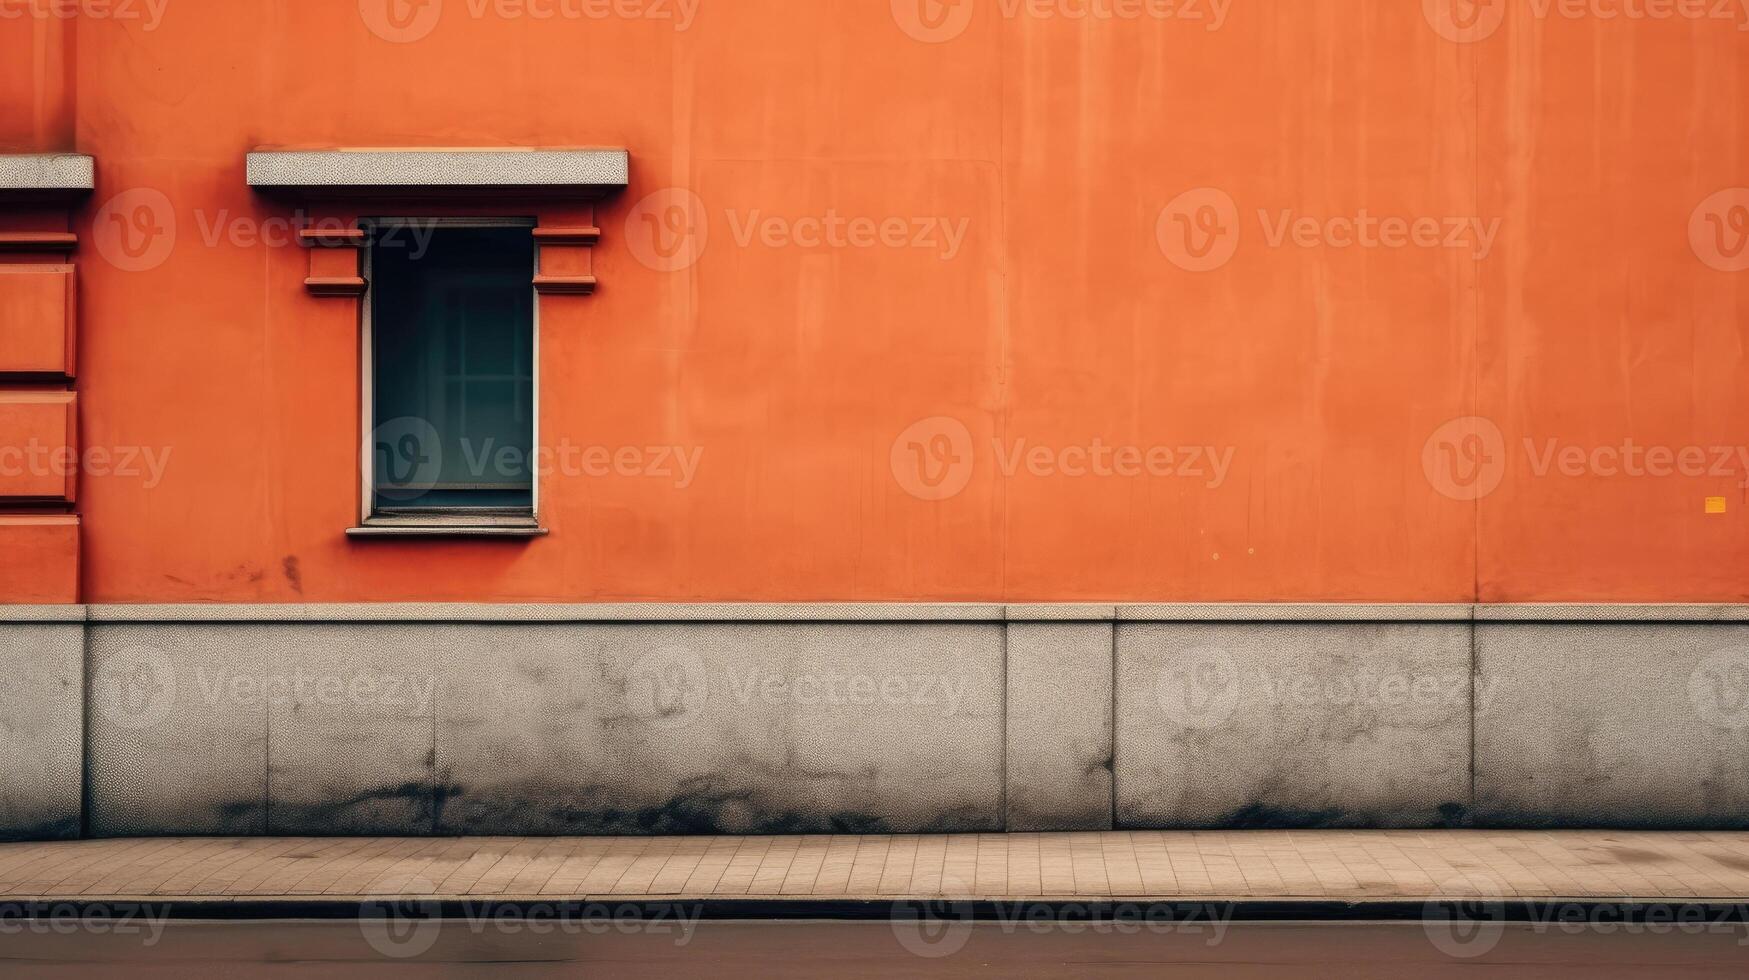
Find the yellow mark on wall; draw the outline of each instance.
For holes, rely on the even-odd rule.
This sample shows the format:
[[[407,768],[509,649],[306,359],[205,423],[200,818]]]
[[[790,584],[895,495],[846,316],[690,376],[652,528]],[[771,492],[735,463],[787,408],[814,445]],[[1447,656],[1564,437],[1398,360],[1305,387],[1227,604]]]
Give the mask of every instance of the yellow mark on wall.
[[[1705,512],[1709,515],[1718,515],[1727,513],[1727,498],[1723,497],[1707,497],[1705,504]]]

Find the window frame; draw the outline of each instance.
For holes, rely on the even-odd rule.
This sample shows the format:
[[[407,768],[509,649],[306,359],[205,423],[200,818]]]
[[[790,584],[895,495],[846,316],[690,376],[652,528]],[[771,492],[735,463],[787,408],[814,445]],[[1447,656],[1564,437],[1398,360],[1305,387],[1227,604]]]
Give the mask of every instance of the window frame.
[[[365,288],[360,300],[360,469],[359,500],[360,530],[376,530],[388,533],[442,533],[496,535],[533,535],[546,533],[540,519],[541,481],[534,455],[541,443],[540,296],[535,284],[540,261],[538,242],[533,248],[528,284],[531,300],[531,421],[530,506],[526,514],[484,514],[465,510],[433,508],[423,513],[382,514],[377,511],[374,463],[374,433],[376,426],[374,334],[373,324],[375,239],[381,231],[398,228],[461,229],[525,228],[531,236],[539,225],[538,217],[526,215],[483,216],[361,216],[356,224],[366,235],[360,262]]]

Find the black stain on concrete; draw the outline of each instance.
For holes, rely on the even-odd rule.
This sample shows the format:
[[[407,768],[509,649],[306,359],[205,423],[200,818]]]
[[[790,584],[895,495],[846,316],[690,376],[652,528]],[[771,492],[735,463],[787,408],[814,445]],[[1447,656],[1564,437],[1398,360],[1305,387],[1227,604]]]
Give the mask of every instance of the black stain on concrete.
[[[999,814],[991,807],[972,805],[945,809],[919,826],[895,827],[889,816],[852,808],[812,809],[776,795],[744,787],[727,787],[709,776],[684,780],[673,794],[656,802],[633,802],[624,791],[598,786],[523,785],[497,788],[488,793],[470,793],[466,786],[441,784],[435,822],[439,834],[483,834],[670,835],[844,833],[849,834],[937,833],[1000,830]]]
[[[218,811],[222,819],[228,822],[236,822],[255,817],[264,812],[265,806],[260,801],[244,801],[223,804],[218,807]]]
[[[48,841],[78,839],[81,835],[80,820],[76,817],[65,817],[30,825],[0,830],[0,842]]]
[[[1252,803],[1241,808],[1219,821],[1222,826],[1240,830],[1283,829],[1317,829],[1343,826],[1345,813],[1339,809],[1315,810],[1273,806],[1262,803]]]

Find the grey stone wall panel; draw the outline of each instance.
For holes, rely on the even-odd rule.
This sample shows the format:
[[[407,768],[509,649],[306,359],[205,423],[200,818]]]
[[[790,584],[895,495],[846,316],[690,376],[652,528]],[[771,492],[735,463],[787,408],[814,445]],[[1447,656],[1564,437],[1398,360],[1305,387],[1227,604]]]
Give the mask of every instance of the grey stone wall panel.
[[[1116,789],[1118,826],[1140,828],[1433,827],[1463,822],[1469,799],[1470,628],[1461,624],[1246,624],[1120,624],[1117,631]]]

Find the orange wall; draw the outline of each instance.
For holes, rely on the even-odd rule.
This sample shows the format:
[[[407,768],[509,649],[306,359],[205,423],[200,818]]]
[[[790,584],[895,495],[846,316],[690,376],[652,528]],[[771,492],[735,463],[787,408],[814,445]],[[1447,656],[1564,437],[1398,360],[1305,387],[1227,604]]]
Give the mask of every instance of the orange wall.
[[[685,32],[664,20],[472,16],[470,0],[447,0],[428,37],[400,44],[377,36],[353,0],[170,0],[158,24],[95,18],[78,23],[74,84],[44,66],[15,103],[18,63],[7,66],[6,140],[54,143],[40,109],[70,86],[76,148],[98,157],[99,191],[74,222],[79,233],[81,443],[170,453],[161,481],[87,474],[80,487],[85,601],[670,600],[1749,600],[1749,474],[1655,477],[1539,474],[1524,446],[1749,444],[1743,375],[1749,273],[1710,268],[1690,245],[1690,217],[1715,190],[1749,185],[1749,34],[1721,21],[1539,18],[1523,3],[1486,39],[1456,44],[1432,28],[1445,0],[1233,0],[1224,21],[1003,16],[1004,0],[976,0],[962,34],[935,44],[915,39],[912,0],[703,0]],[[357,501],[357,334],[348,303],[306,295],[302,250],[206,242],[215,221],[289,216],[244,186],[243,153],[256,146],[449,146],[624,145],[633,157],[632,188],[599,210],[598,295],[541,300],[542,441],[585,447],[681,446],[704,454],[691,487],[651,478],[552,477],[541,485],[549,538],[527,544],[348,541]],[[1226,480],[1001,474],[991,440],[1014,446],[1210,446],[1233,452]],[[1321,218],[1348,215],[1500,219],[1492,250],[1271,245],[1258,210]],[[736,236],[750,216],[820,216],[964,219],[961,249],[772,247]],[[895,477],[894,442],[913,423],[938,416],[964,423],[975,462],[963,491],[944,500],[918,499]],[[1175,265],[1170,201],[1211,186],[1233,200],[1240,234],[1230,262],[1200,273]],[[676,272],[650,267],[640,200],[673,187],[697,193],[709,228],[696,264]],[[1492,420],[1500,486],[1476,502],[1441,493],[1437,428],[1467,415]],[[141,190],[128,203],[168,201],[175,245],[138,272],[105,261],[103,204]]]

